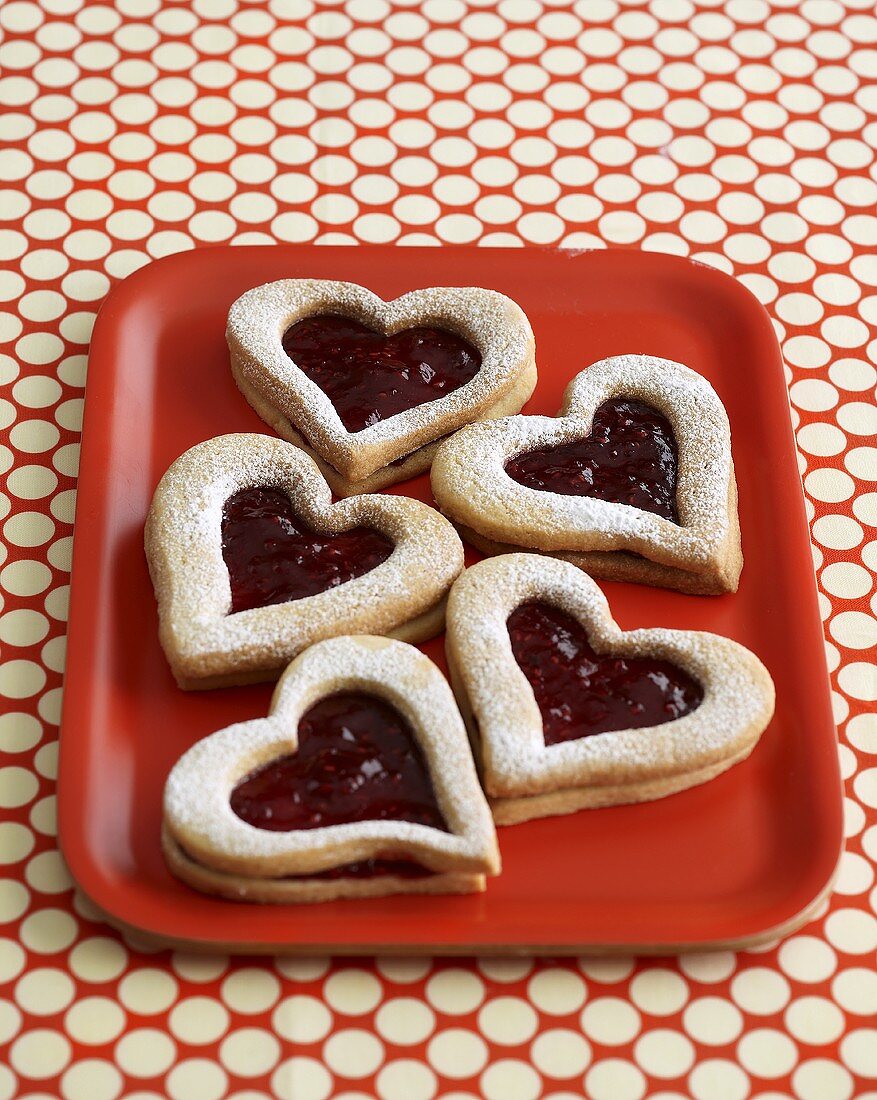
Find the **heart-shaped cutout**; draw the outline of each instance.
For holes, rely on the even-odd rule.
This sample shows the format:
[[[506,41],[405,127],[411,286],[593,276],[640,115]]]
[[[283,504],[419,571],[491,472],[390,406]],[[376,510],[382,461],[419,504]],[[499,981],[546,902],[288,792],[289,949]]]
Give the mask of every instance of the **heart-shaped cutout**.
[[[742,565],[736,489],[727,416],[716,393],[704,378],[681,364],[649,356],[627,355],[604,360],[585,369],[569,385],[559,417],[517,416],[467,426],[441,445],[432,466],[432,486],[437,503],[473,544],[489,555],[524,549],[564,558],[595,576],[671,587],[702,595],[736,590]]]
[[[463,548],[454,530],[436,511],[418,501],[398,496],[362,496],[333,504],[330,490],[311,458],[286,442],[261,435],[228,435],[200,443],[174,462],[157,487],[146,526],[146,552],[158,601],[161,642],[178,683],[185,688],[204,688],[276,678],[292,657],[314,642],[352,631],[384,634],[422,642],[442,630],[445,594],[463,566]]]
[[[541,715],[544,743],[549,745],[618,730],[650,727],[671,721],[695,710],[703,700],[703,687],[686,672],[669,661],[651,657],[631,657],[616,653],[597,653],[580,622],[552,605],[536,602],[521,604],[508,617],[507,626],[514,658],[528,680]]]
[[[591,578],[569,563],[536,555],[510,554],[479,562],[456,581],[448,602],[446,647],[453,685],[479,754],[483,782],[497,822],[505,824],[591,807],[655,799],[711,779],[748,755],[773,715],[774,689],[768,672],[753,654],[735,642],[714,634],[656,628],[622,632],[612,620],[605,597]]]
[[[296,515],[289,497],[273,488],[250,487],[238,491],[224,504],[221,532],[223,558],[229,573],[232,613],[308,597],[369,573],[393,553],[393,543],[387,536],[372,528],[358,527],[334,534],[317,532]]]
[[[438,441],[468,422],[517,412],[532,393],[536,378],[533,334],[524,312],[506,296],[479,288],[425,288],[387,302],[357,284],[326,280],[283,280],[249,290],[231,306],[226,331],[234,380],[255,410],[284,438],[305,448],[316,460],[336,494],[343,496],[372,491],[416,475],[429,467]]]
[[[473,379],[481,368],[481,354],[461,336],[434,326],[408,328],[386,335],[354,319],[334,314],[318,314],[296,322],[285,332],[282,342],[284,350],[296,366],[329,397],[346,431],[355,433],[407,410],[445,396]]]
[[[238,817],[256,827],[276,831],[316,828],[348,822],[375,820],[410,821],[446,831],[425,762],[408,723],[393,705],[370,694],[348,692],[328,696],[311,707],[299,720],[297,752],[273,760],[245,778],[233,789],[229,804]]]
[[[542,447],[515,455],[506,463],[506,471],[511,479],[529,488],[569,496],[584,496],[639,508],[678,523],[676,499],[677,471],[677,449],[671,425],[664,416],[644,403],[627,399],[613,399],[600,404],[594,415],[591,432],[586,437],[552,447]]]
[[[360,636],[331,639],[311,647],[291,664],[279,681],[268,718],[233,725],[196,743],[175,765],[167,781],[164,803],[164,849],[173,873],[200,889],[225,896],[262,901],[313,901],[404,892],[470,892],[484,888],[484,875],[498,872],[499,860],[491,815],[479,784],[463,723],[449,687],[433,664],[411,646],[381,638]]]

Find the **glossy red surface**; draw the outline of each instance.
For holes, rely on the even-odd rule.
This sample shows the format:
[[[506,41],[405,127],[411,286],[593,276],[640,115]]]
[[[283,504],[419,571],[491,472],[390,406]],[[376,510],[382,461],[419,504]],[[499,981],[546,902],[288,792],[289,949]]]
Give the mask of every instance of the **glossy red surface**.
[[[350,318],[329,314],[306,318],[291,326],[283,336],[283,347],[299,368],[328,395],[348,432],[356,432],[407,409],[445,396],[472,379],[481,367],[481,354],[460,336],[436,327],[411,328],[386,336]]]
[[[437,805],[428,768],[406,719],[386,701],[361,693],[340,693],[326,697],[307,711],[299,721],[297,751],[266,764],[240,782],[231,793],[231,809],[246,822],[258,828],[273,831],[308,830],[333,825],[371,820],[390,820],[412,822],[447,831]]]
[[[659,951],[681,944],[699,947],[758,935],[794,919],[824,890],[836,867],[842,840],[841,787],[821,624],[782,363],[771,321],[747,289],[717,270],[668,255],[618,250],[572,253],[535,249],[272,246],[197,249],[146,266],[114,290],[100,312],[91,346],[78,495],[59,781],[59,835],[68,865],[83,889],[113,920],[212,949],[235,943],[252,950],[369,954],[429,949],[432,953],[577,952],[582,948]],[[153,491],[168,465],[195,442],[229,431],[267,431],[238,393],[229,370],[223,320],[232,301],[250,286],[288,277],[337,278],[363,283],[387,299],[423,285],[482,285],[510,295],[527,311],[536,335],[539,382],[526,411],[554,415],[571,376],[587,364],[620,352],[648,352],[689,364],[712,382],[730,414],[746,563],[737,594],[706,598],[626,584],[602,585],[622,629],[653,625],[720,632],[748,646],[765,662],[777,685],[776,715],[750,758],[710,783],[657,802],[538,820],[500,831],[503,870],[480,896],[391,898],[296,907],[244,906],[201,895],[171,877],[160,852],[161,790],[173,762],[197,740],[230,723],[267,714],[272,685],[193,693],[177,690],[158,642],[156,607],[142,548],[142,528]],[[431,501],[428,477],[396,485],[392,491]],[[444,669],[443,639],[422,648]]]
[[[604,655],[594,651],[582,626],[572,617],[548,604],[526,603],[515,609],[507,621],[514,656],[531,686],[542,717],[545,744],[554,744],[615,730],[654,726],[678,718],[696,709],[703,697],[702,686],[681,669],[664,660]]]
[[[587,496],[644,509],[678,523],[676,502],[677,448],[671,425],[665,417],[644,403],[634,400],[614,399],[603,403],[595,412],[591,435],[583,439],[553,447],[540,448],[522,453],[507,461],[506,470],[512,479],[530,488],[566,495]]]
[[[311,529],[295,514],[289,498],[277,489],[252,487],[236,492],[224,505],[222,527],[222,552],[229,574],[232,598],[231,613],[298,599],[330,589],[369,572],[387,559],[393,551],[393,541],[372,528],[359,527],[337,534],[322,534]]]

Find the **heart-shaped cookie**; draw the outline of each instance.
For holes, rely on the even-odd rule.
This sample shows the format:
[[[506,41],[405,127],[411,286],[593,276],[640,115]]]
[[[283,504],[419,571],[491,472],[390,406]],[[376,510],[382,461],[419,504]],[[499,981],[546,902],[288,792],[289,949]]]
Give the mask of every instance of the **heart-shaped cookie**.
[[[736,591],[742,564],[736,490],[728,421],[723,405],[706,379],[679,363],[644,355],[623,355],[600,361],[582,371],[569,385],[559,417],[517,416],[467,426],[441,445],[432,465],[432,486],[439,505],[475,546],[489,554],[525,549],[566,559],[595,576],[675,588],[700,595]]]
[[[420,289],[388,302],[357,284],[326,280],[294,280],[273,282],[250,290],[234,302],[228,315],[227,334],[232,371],[239,388],[258,414],[282,436],[307,450],[317,461],[332,489],[341,496],[373,491],[423,472],[431,463],[438,441],[468,422],[516,413],[532,393],[536,378],[533,334],[525,314],[512,300],[497,292],[473,287]]]
[[[508,824],[593,807],[654,799],[704,783],[749,755],[774,712],[774,690],[770,676],[757,657],[737,643],[715,634],[654,628],[622,632],[613,621],[605,597],[591,578],[569,563],[535,555],[511,554],[485,560],[469,569],[455,584],[448,601],[446,646],[455,692],[472,734],[484,785],[498,824]]]
[[[499,856],[490,811],[479,785],[464,726],[449,687],[437,668],[414,647],[382,637],[337,637],[312,646],[291,664],[277,684],[268,718],[235,724],[198,742],[174,765],[165,788],[163,845],[168,863],[176,876],[209,893],[250,901],[301,902],[402,893],[464,893],[484,889],[484,876],[499,871]]]
[[[213,438],[189,450],[171,465],[155,492],[146,527],[146,552],[159,606],[161,642],[178,683],[185,688],[206,688],[275,678],[293,656],[314,642],[351,631],[390,635],[408,641],[423,641],[442,630],[445,594],[463,566],[463,548],[452,526],[434,510],[418,501],[398,496],[364,496],[332,504],[331,492],[312,459],[297,447],[272,437],[242,434]]]

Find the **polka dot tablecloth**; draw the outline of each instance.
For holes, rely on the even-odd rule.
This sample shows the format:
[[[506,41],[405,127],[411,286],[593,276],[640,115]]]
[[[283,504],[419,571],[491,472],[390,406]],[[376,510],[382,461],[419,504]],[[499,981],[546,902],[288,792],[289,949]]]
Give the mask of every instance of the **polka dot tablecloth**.
[[[0,677],[0,1098],[219,1100],[224,1097],[534,1100],[538,1097],[846,1100],[877,1096],[875,863],[877,859],[877,681],[874,668],[877,493],[875,378],[877,303],[877,28],[873,0],[576,0],[460,0],[311,2],[7,0],[0,8],[0,383],[1,548]],[[431,243],[633,247],[684,254],[734,274],[769,308],[784,350],[812,530],[845,782],[847,847],[832,901],[797,935],[759,951],[664,960],[241,960],[152,952],[102,926],[71,882],[56,846],[54,783],[72,525],[87,343],[97,307],[111,285],[156,257],[212,242]]]

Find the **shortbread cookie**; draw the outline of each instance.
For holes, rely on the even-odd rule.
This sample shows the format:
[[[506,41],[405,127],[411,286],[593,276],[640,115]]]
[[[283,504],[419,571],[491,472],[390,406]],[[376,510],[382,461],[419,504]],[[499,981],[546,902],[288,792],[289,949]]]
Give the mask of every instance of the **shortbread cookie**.
[[[342,496],[374,491],[428,470],[438,442],[467,422],[518,412],[534,390],[536,375],[533,332],[521,307],[500,293],[479,288],[425,288],[386,302],[357,283],[304,279],[273,282],[250,290],[234,302],[228,315],[227,334],[232,372],[240,390],[258,414],[283,437],[307,450],[318,462],[333,491]]]
[[[173,767],[165,788],[163,850],[173,873],[200,890],[243,901],[307,902],[402,893],[466,893],[484,890],[485,875],[499,872],[499,856],[491,814],[479,783],[462,719],[447,683],[432,662],[411,646],[375,636],[336,637],[311,647],[291,664],[277,684],[268,718],[234,724],[196,743]]]
[[[644,355],[623,355],[600,361],[580,372],[568,387],[559,417],[517,416],[467,426],[440,446],[432,467],[433,492],[440,507],[475,546],[489,555],[524,549],[563,558],[598,577],[651,584],[703,595],[736,591],[742,564],[736,488],[728,421],[720,399],[705,378],[679,363]]]
[[[653,628],[622,632],[612,619],[605,597],[591,578],[567,562],[528,554],[511,554],[485,560],[471,568],[455,583],[448,601],[446,648],[455,691],[469,726],[484,785],[497,823],[508,824],[595,807],[657,799],[711,779],[748,756],[774,713],[774,688],[769,674],[757,657],[736,642],[710,633]]]
[[[463,566],[463,547],[453,527],[427,504],[400,496],[364,496],[335,503],[313,460],[298,448],[270,436],[239,434],[214,438],[189,450],[170,467],[157,487],[146,526],[146,550],[159,608],[161,642],[178,683],[184,688],[208,688],[276,678],[292,657],[316,641],[349,632],[378,633],[417,643],[441,632],[446,593]]]

